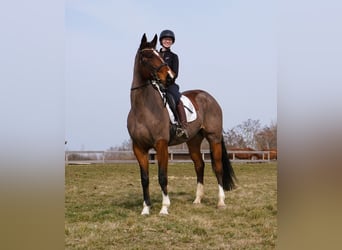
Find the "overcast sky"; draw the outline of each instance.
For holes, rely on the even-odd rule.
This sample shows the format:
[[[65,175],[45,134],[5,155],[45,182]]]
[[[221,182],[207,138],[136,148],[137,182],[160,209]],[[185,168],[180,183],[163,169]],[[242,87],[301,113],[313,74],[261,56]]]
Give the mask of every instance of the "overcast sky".
[[[273,0],[253,1],[234,0],[210,1],[173,1],[169,2],[128,0],[129,1],[113,1],[67,0],[65,21],[66,29],[66,110],[65,125],[67,150],[105,150],[111,147],[120,145],[129,138],[126,126],[126,120],[130,107],[130,90],[133,72],[133,61],[142,36],[145,32],[149,40],[164,29],[170,29],[175,32],[176,41],[172,49],[178,54],[180,61],[180,70],[177,82],[181,87],[181,91],[193,89],[204,89],[213,95],[218,101],[223,109],[224,121],[223,128],[227,130],[250,118],[260,121],[262,125],[269,125],[273,122],[277,122],[277,67],[276,28],[276,6]]]

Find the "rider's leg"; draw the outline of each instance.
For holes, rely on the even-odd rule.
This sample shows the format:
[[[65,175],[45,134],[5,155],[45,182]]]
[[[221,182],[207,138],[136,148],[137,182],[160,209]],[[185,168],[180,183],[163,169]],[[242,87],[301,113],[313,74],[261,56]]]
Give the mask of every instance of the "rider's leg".
[[[179,137],[183,137],[188,138],[188,133],[186,129],[187,128],[187,124],[185,112],[183,104],[181,100],[180,101],[181,95],[181,94],[179,91],[179,85],[175,83],[173,83],[167,87],[167,91],[172,95],[174,99],[176,104],[177,118],[179,123],[181,127],[177,129],[176,134]]]
[[[177,109],[178,116],[180,125],[181,125],[181,131],[180,129],[177,133],[177,136],[182,137],[189,138],[188,132],[187,130],[188,124],[186,118],[186,116],[183,104],[181,100],[180,99],[176,107]]]

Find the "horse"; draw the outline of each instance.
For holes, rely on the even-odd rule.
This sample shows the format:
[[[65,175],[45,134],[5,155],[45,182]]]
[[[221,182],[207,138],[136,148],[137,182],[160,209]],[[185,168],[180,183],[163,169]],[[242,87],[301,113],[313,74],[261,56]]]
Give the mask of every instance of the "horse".
[[[233,157],[233,155],[234,155],[236,159],[247,160],[253,160],[262,159],[262,155],[259,153],[253,153],[255,150],[249,147],[241,148],[237,148],[232,147],[228,148],[228,151],[230,151],[228,154],[231,160]],[[235,153],[233,154],[234,150],[235,151],[248,151],[252,153]]]
[[[130,91],[130,97],[131,107],[127,119],[127,128],[132,141],[133,152],[138,162],[140,168],[141,182],[143,193],[143,208],[141,214],[146,215],[150,214],[151,203],[149,191],[149,149],[155,149],[158,167],[158,180],[162,193],[162,207],[160,211],[160,215],[166,215],[170,206],[170,201],[167,188],[168,184],[168,146],[184,143],[188,146],[190,156],[194,164],[197,180],[196,196],[193,204],[200,204],[201,200],[204,195],[204,170],[205,164],[202,158],[200,148],[204,137],[208,140],[210,146],[212,169],[216,176],[218,185],[218,199],[217,208],[225,208],[225,195],[224,191],[235,189],[237,180],[229,159],[223,138],[222,117],[222,111],[218,103],[210,94],[203,90],[191,90],[181,93],[189,98],[196,108],[197,114],[197,118],[188,124],[188,138],[179,138],[171,131],[175,124],[171,124],[169,115],[165,105],[165,101],[158,90],[165,88],[167,81],[174,78],[174,73],[164,61],[156,49],[157,39],[157,34],[149,43],[144,32],[134,60],[133,78]]]

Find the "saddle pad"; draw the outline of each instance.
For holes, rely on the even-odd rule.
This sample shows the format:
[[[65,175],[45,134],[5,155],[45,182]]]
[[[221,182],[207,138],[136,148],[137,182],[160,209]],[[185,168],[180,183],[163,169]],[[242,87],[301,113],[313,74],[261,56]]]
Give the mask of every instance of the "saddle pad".
[[[194,106],[193,105],[189,98],[183,95],[181,95],[181,98],[180,98],[183,103],[183,104],[185,111],[187,122],[191,122],[197,119],[197,113]],[[177,120],[176,120],[174,115],[168,103],[166,101],[166,107],[169,114],[170,120],[172,124],[178,124]],[[163,100],[163,94],[159,86],[156,81],[151,81],[152,85],[157,89]]]
[[[181,100],[183,103],[185,111],[187,122],[191,122],[197,119],[197,113],[194,106],[193,105],[189,98],[183,95],[181,95]],[[167,103],[166,107],[168,111],[171,123],[176,124],[177,122],[173,113],[170,108],[168,104]]]

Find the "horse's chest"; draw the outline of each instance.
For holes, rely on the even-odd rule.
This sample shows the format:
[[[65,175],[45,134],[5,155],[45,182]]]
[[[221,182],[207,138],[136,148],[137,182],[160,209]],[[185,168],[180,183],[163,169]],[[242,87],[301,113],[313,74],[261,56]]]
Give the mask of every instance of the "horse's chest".
[[[128,129],[131,137],[135,140],[140,140],[142,139],[166,137],[169,135],[169,122],[167,113],[166,109],[158,109],[155,107],[149,109],[137,110],[131,111],[128,118]]]

